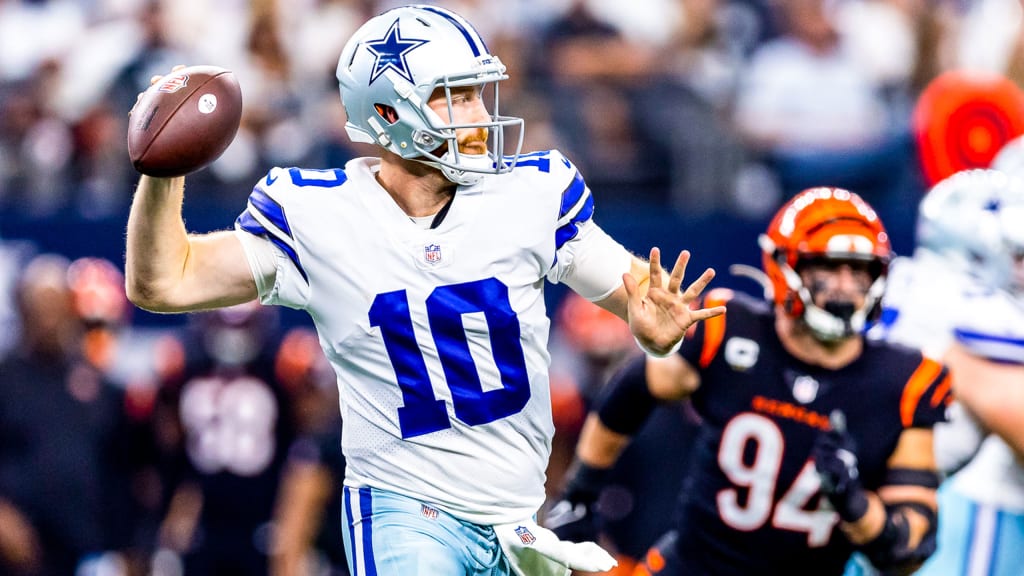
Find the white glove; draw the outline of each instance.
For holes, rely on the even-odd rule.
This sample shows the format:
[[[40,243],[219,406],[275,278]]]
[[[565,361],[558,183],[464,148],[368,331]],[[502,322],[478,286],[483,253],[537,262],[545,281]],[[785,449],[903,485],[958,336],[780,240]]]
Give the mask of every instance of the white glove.
[[[510,560],[517,574],[521,576],[566,576],[573,570],[588,572],[605,572],[617,566],[617,561],[606,551],[594,542],[578,543],[560,540],[551,530],[542,527],[532,520],[494,526],[494,530],[503,549]]]

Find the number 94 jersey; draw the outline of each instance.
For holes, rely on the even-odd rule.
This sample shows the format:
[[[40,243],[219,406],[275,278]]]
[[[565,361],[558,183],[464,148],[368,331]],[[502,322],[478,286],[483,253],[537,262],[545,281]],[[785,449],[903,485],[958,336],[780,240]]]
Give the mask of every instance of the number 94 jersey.
[[[827,427],[830,412],[842,410],[856,444],[860,475],[867,490],[875,490],[885,481],[886,465],[904,428],[929,427],[942,419],[949,397],[949,378],[945,367],[906,347],[867,341],[860,357],[839,371],[802,363],[783,348],[774,327],[774,316],[764,303],[720,288],[707,294],[704,307],[728,302],[728,314],[698,324],[694,336],[686,340],[680,352],[701,374],[701,385],[692,400],[703,421],[682,495],[679,540],[681,560],[695,574],[799,574],[840,575],[853,549],[837,526],[840,519],[820,491],[820,481],[810,454],[816,436]]]
[[[236,225],[252,264],[255,236],[275,245],[276,275],[271,283],[256,277],[262,302],[305,309],[315,322],[323,348],[337,375],[344,426],[342,440],[347,463],[346,485],[390,490],[422,501],[468,521],[483,524],[511,522],[532,516],[544,500],[543,486],[553,430],[548,379],[548,322],[543,299],[544,278],[557,282],[572,274],[580,247],[600,244],[604,261],[615,263],[591,285],[595,300],[614,292],[629,266],[629,254],[592,223],[593,199],[580,174],[560,153],[553,151],[523,155],[513,173],[486,177],[474,186],[460,187],[440,225],[428,228],[411,220],[376,180],[379,159],[355,159],[342,170],[273,169],[256,187]]]

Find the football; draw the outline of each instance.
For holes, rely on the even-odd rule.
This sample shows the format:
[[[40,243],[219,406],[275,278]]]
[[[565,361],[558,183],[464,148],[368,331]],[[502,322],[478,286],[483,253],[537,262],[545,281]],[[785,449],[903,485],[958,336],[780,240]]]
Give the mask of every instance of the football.
[[[130,114],[128,133],[128,151],[135,169],[142,174],[160,177],[182,176],[202,169],[218,158],[231,143],[239,127],[242,109],[242,99],[239,85],[232,71],[213,66],[191,66],[172,72],[153,84],[143,93]]]

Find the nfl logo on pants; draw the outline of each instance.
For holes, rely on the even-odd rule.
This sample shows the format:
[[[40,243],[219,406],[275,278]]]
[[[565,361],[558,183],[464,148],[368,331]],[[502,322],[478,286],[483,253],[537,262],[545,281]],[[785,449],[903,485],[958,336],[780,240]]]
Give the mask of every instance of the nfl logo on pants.
[[[524,545],[530,545],[537,541],[536,540],[535,536],[530,532],[528,528],[523,526],[520,526],[515,529],[516,534],[517,534]]]

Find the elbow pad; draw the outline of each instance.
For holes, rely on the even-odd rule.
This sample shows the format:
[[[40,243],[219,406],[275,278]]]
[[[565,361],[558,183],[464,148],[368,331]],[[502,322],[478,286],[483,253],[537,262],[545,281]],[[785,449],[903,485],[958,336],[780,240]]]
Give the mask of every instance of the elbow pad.
[[[936,513],[930,507],[916,503],[901,503],[894,507],[887,507],[886,521],[882,531],[874,540],[863,545],[861,550],[877,569],[884,570],[890,568],[915,565],[924,561],[934,552],[937,546],[936,537]],[[910,534],[910,526],[905,514],[904,508],[911,508],[927,518],[930,527],[916,547],[911,548],[909,544]]]
[[[646,378],[646,356],[641,356],[630,361],[616,373],[606,386],[597,409],[601,422],[612,431],[631,437],[637,433],[659,402],[649,391]]]

